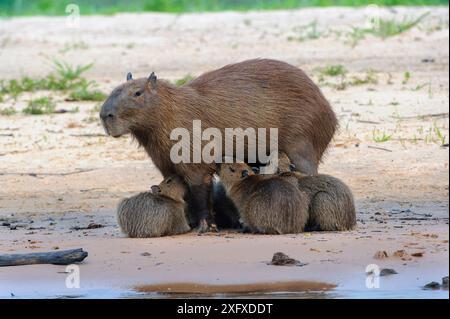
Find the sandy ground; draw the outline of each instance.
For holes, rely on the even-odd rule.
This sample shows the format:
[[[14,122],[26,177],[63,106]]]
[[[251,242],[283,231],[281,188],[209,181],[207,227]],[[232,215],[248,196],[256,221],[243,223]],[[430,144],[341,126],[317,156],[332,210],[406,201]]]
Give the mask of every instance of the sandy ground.
[[[17,100],[6,98],[0,107],[23,108],[31,97],[51,94],[60,108],[79,107],[79,113],[38,116],[17,115],[0,117],[0,253],[34,252],[83,247],[90,255],[80,266],[81,289],[66,289],[65,266],[43,265],[0,268],[0,297],[24,297],[67,296],[102,297],[130,296],[137,286],[144,291],[158,291],[173,287],[172,291],[236,292],[240,295],[264,284],[276,291],[297,291],[336,287],[326,294],[308,295],[292,294],[297,297],[431,297],[448,298],[448,290],[426,291],[424,285],[448,275],[449,264],[448,147],[449,125],[449,39],[448,8],[394,9],[380,11],[383,17],[417,16],[426,11],[432,12],[419,26],[398,36],[382,39],[369,36],[353,48],[343,34],[352,26],[364,26],[365,10],[329,8],[273,12],[190,14],[181,15],[155,14],[81,17],[79,28],[68,29],[63,18],[20,18],[0,20],[0,78],[41,77],[50,72],[49,59],[56,58],[75,64],[96,63],[85,76],[96,81],[106,93],[124,80],[126,72],[131,71],[138,77],[155,70],[159,77],[174,80],[189,74],[197,75],[225,64],[255,57],[269,57],[283,60],[303,68],[316,82],[321,79],[317,68],[332,64],[343,64],[348,71],[348,78],[363,77],[372,69],[378,81],[339,90],[334,85],[340,80],[328,77],[320,85],[339,117],[341,127],[320,169],[344,180],[352,188],[357,202],[358,225],[355,231],[336,233],[308,233],[278,236],[246,235],[226,231],[200,236],[193,232],[182,236],[151,239],[129,239],[122,236],[114,217],[115,206],[121,198],[145,190],[161,180],[161,176],[141,149],[127,137],[116,139],[105,137],[95,112],[96,103],[65,102],[63,95],[52,92],[23,93]],[[395,269],[399,274],[380,278],[380,289],[367,289],[365,269],[368,264]],[[277,250],[308,264],[302,267],[268,266],[268,262]],[[305,26],[316,20],[319,37],[307,36],[303,40]],[[93,222],[104,225],[97,229],[73,230]],[[390,257],[378,260],[373,256],[379,251],[386,251]],[[384,133],[392,137],[383,143],[374,140]],[[399,249],[407,253],[402,257],[393,256]],[[410,72],[411,78],[405,81],[405,72]]]

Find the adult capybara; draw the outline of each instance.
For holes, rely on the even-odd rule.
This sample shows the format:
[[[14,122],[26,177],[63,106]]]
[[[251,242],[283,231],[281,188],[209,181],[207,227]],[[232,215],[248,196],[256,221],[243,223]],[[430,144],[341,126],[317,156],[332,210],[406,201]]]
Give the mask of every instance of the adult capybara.
[[[291,182],[298,181],[299,190],[308,194],[309,200],[309,217],[307,226],[307,230],[314,231],[340,231],[349,230],[355,227],[356,223],[356,213],[353,195],[350,189],[345,183],[338,179],[329,175],[321,174],[313,176],[308,176],[295,171],[295,165],[290,163],[289,159],[286,154],[281,153],[278,158],[279,176]]]
[[[200,231],[207,231],[214,222],[211,205],[212,179],[208,178],[215,170],[215,163],[174,163],[170,158],[171,149],[178,141],[169,139],[174,128],[185,128],[193,135],[193,120],[201,120],[202,129],[215,128],[225,137],[225,128],[278,129],[278,149],[286,153],[299,170],[306,174],[316,174],[319,163],[337,127],[337,119],[332,109],[320,90],[303,71],[287,63],[266,59],[254,59],[226,66],[204,74],[180,87],[175,86],[165,81],[158,80],[153,72],[149,77],[133,80],[130,73],[127,77],[127,82],[114,89],[101,108],[100,115],[103,124],[108,134],[115,137],[131,133],[144,148],[164,177],[175,174],[184,178],[189,186],[189,200],[200,221]],[[229,156],[223,147],[221,156]],[[196,141],[192,138],[190,147]],[[245,143],[246,154],[249,146]]]
[[[296,183],[292,184],[290,181],[276,176],[256,175],[248,165],[244,163],[222,163],[218,173],[230,197],[235,204],[238,210],[244,226],[256,233],[275,234],[300,233],[304,230],[308,220],[308,214],[309,200],[306,194],[298,190]]]
[[[176,176],[165,178],[158,186],[152,186],[152,192],[145,192],[121,201],[117,209],[117,217],[120,228],[127,236],[137,238],[156,237],[180,234],[188,232],[190,228],[185,214],[186,204],[183,198],[186,192],[186,186],[182,180]]]

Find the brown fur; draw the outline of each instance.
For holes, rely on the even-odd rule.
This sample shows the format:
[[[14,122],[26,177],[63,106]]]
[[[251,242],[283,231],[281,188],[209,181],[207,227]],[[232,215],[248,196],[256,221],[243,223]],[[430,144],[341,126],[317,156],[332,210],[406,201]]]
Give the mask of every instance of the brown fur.
[[[100,114],[106,131],[115,138],[130,132],[145,149],[164,177],[174,174],[184,177],[189,184],[195,208],[203,219],[210,210],[211,183],[204,183],[204,176],[215,172],[214,164],[201,163],[197,164],[173,164],[170,159],[170,149],[176,142],[169,139],[171,130],[178,127],[187,128],[192,134],[192,121],[198,119],[202,120],[202,128],[214,127],[219,129],[224,137],[224,128],[278,128],[279,149],[285,152],[301,171],[310,174],[316,174],[320,160],[334,133],[337,125],[337,120],[333,111],[319,89],[302,70],[283,62],[265,59],[257,59],[229,65],[214,71],[206,73],[181,87],[177,87],[153,77],[127,81],[114,90],[103,105]]]
[[[190,230],[185,214],[186,205],[183,199],[186,188],[182,181],[177,177],[167,177],[159,186],[153,187],[154,192],[145,192],[129,198],[122,200],[118,206],[117,213],[117,217],[119,225],[122,230],[127,236],[140,238],[151,237],[156,237],[180,234]]]
[[[252,231],[258,233],[277,234],[298,233],[303,231],[308,219],[308,197],[303,193],[298,190],[296,185],[276,176],[271,176],[255,175],[247,164],[239,163],[221,164],[219,175],[230,197],[234,202],[240,214],[243,224]],[[249,176],[243,175],[244,171]]]
[[[292,183],[297,180],[299,189],[307,194],[310,200],[309,209],[309,218],[307,228],[308,230],[339,231],[349,230],[355,227],[356,223],[356,214],[354,201],[352,193],[348,186],[340,180],[332,176],[321,174],[314,176],[306,176],[298,172],[289,171],[295,168],[291,164],[286,154],[280,154],[279,159],[279,176],[286,179]]]

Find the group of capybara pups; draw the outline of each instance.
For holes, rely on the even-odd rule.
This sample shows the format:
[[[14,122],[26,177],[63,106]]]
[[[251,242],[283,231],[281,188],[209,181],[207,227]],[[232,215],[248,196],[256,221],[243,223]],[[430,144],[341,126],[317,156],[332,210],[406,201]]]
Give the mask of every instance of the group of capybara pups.
[[[356,223],[354,200],[350,189],[339,179],[318,173],[318,165],[336,130],[337,120],[332,109],[320,90],[302,70],[283,62],[265,59],[256,59],[229,65],[214,71],[208,72],[180,87],[157,79],[153,72],[148,78],[133,79],[131,74],[127,74],[127,81],[113,90],[100,111],[102,123],[107,133],[115,138],[130,133],[146,151],[165,179],[157,186],[152,186],[150,191],[122,200],[117,211],[118,222],[123,232],[130,237],[152,237],[181,234],[197,228],[199,233],[224,228],[237,228],[247,232],[269,234],[299,233],[305,231],[338,231],[352,229]],[[268,163],[252,162],[247,158],[222,163],[190,162],[173,163],[170,156],[171,148],[178,141],[171,139],[171,132],[176,128],[185,128],[192,133],[192,120],[200,120],[205,128],[217,128],[222,134],[226,128],[278,128],[278,164],[272,174],[260,174],[258,168]],[[246,141],[245,152],[250,147]]]

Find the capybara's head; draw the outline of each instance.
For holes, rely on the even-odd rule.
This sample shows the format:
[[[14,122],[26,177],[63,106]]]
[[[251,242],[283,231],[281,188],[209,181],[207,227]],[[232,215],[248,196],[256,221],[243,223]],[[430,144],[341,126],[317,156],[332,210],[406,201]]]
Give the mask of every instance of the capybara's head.
[[[221,163],[218,168],[217,173],[222,181],[226,187],[231,187],[235,183],[242,179],[255,174],[250,166],[245,163]]]
[[[119,137],[125,134],[131,133],[132,129],[140,126],[139,121],[150,118],[144,114],[149,114],[157,104],[157,93],[156,95],[157,78],[153,72],[148,78],[132,79],[131,73],[128,73],[126,82],[114,89],[102,106],[100,113],[100,117],[107,134],[115,137]]]
[[[182,202],[184,201],[184,197],[187,191],[187,187],[183,180],[179,177],[174,175],[166,178],[157,186],[152,186],[152,192],[160,195],[168,197],[176,201]]]

